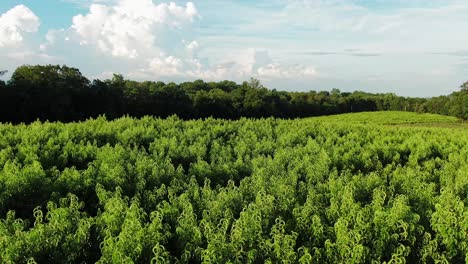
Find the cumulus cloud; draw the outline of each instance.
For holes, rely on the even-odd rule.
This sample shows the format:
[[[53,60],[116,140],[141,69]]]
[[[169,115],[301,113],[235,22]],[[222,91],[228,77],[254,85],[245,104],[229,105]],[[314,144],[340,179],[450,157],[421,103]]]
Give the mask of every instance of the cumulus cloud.
[[[42,64],[53,63],[54,58],[40,51],[38,47],[40,42],[37,40],[40,23],[39,17],[25,5],[17,5],[0,15],[0,69],[4,69],[8,70],[10,74],[7,74],[6,78],[10,77],[16,67],[25,64]]]
[[[73,17],[71,26],[67,29],[55,30],[50,30],[46,36],[47,41],[39,47],[44,52],[64,52],[63,47],[78,54],[83,54],[80,59],[84,62],[94,64],[84,67],[99,67],[102,74],[91,73],[95,76],[107,76],[113,71],[125,74],[128,78],[144,80],[163,80],[180,81],[197,79],[216,80],[228,79],[241,81],[253,76],[267,79],[280,78],[290,78],[302,76],[311,76],[315,74],[314,68],[299,65],[283,65],[276,61],[272,60],[266,51],[240,47],[234,49],[219,61],[201,56],[199,51],[212,49],[196,39],[196,32],[194,28],[201,19],[201,15],[195,5],[191,1],[185,4],[167,3],[156,3],[151,0],[116,0],[105,4],[91,4],[87,12]]]
[[[0,16],[0,47],[5,47],[17,45],[23,41],[25,33],[37,32],[39,28],[40,24],[39,18],[27,7],[23,5],[18,5],[16,6]]]
[[[235,52],[235,58],[226,62],[211,65],[207,63],[202,63],[200,59],[191,57],[185,58],[179,58],[162,54],[158,57],[151,59],[148,66],[137,71],[132,71],[129,76],[137,78],[144,79],[157,77],[161,78],[168,77],[177,77],[181,79],[198,79],[198,78],[217,81],[226,79],[237,80],[244,80],[250,77],[255,77],[267,80],[282,78],[285,79],[301,77],[312,77],[316,75],[316,71],[314,68],[302,65],[284,65],[271,59],[267,51],[251,49]]]
[[[270,56],[268,51],[263,50],[249,49],[240,56],[239,64],[241,71],[244,75],[248,75],[257,77],[270,78],[290,78],[308,76],[313,76],[317,73],[314,68],[303,65],[285,65],[273,60]]]
[[[162,76],[171,76],[178,75],[182,74],[181,69],[184,65],[182,65],[182,60],[178,58],[176,58],[172,56],[166,56],[168,57],[161,56],[163,57],[153,58],[149,63],[149,70],[150,70]]]
[[[149,52],[159,51],[168,39],[177,41],[177,35],[184,28],[190,25],[199,15],[194,3],[189,2],[184,6],[180,6],[172,2],[166,3],[154,4],[152,0],[121,0],[115,5],[91,4],[88,14],[73,16],[73,23],[71,29],[79,41],[81,45],[88,45],[97,47],[102,52],[117,57],[121,57],[134,59],[143,56],[147,56]]]
[[[307,77],[312,77],[317,74],[316,70],[312,67],[301,65],[284,66],[276,63],[274,64],[269,64],[265,66],[259,68],[257,71],[259,77],[274,78],[286,78]]]

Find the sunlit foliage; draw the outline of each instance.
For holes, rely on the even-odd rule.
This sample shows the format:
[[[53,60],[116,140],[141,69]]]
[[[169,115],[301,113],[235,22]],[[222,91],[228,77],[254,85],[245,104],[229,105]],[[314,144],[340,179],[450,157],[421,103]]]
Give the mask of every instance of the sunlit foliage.
[[[287,120],[273,119],[227,121],[214,119],[184,121],[176,117],[161,119],[146,117],[140,119],[124,118],[108,121],[103,117],[80,123],[34,123],[27,125],[0,125],[0,263],[466,263],[468,259],[468,130],[460,129],[392,126],[385,123],[385,114],[366,114],[370,121],[362,123],[362,115],[328,118]],[[411,116],[387,112],[391,123],[446,122],[455,121],[439,116]]]

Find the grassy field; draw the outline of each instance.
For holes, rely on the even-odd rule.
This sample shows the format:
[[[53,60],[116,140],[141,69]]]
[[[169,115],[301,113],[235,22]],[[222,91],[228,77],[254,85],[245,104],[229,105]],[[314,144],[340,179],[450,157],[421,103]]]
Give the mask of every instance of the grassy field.
[[[338,115],[326,116],[312,118],[312,119],[324,121],[329,122],[335,122],[333,121],[341,122],[381,124],[393,125],[394,124],[426,124],[433,126],[436,124],[458,124],[461,122],[456,117],[446,116],[434,114],[424,113],[405,112],[399,111],[384,111],[380,112],[369,112],[351,113]]]
[[[175,117],[160,119],[149,117],[137,119],[127,117],[109,121],[103,118],[76,123],[34,123],[27,125],[0,125],[0,263],[467,263],[468,256],[468,130],[450,128],[463,126],[453,117],[402,112],[373,112],[291,120],[273,119],[244,119],[233,121],[213,119],[185,121]]]

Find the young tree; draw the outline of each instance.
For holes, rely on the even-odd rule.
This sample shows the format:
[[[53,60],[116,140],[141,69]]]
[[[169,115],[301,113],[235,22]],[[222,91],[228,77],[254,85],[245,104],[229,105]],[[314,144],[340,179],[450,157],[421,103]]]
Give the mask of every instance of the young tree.
[[[467,81],[460,86],[462,92],[463,91],[468,92],[468,81]]]
[[[336,95],[340,95],[341,93],[341,92],[338,88],[334,88],[331,90],[331,94]]]
[[[250,88],[257,89],[261,89],[265,87],[261,84],[260,80],[255,78],[251,77],[247,84]]]

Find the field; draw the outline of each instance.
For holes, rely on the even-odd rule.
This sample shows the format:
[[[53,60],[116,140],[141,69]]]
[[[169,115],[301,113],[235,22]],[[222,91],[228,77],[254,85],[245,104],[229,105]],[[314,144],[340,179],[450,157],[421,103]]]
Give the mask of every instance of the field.
[[[0,263],[382,263],[468,263],[468,129],[455,118],[445,116],[399,112],[376,112],[290,120],[274,119],[244,119],[233,121],[213,119],[186,121],[173,117],[162,119],[146,117],[141,119],[123,118],[112,121],[101,118],[78,123],[34,123],[27,125],[0,124]]]
[[[391,125],[414,124],[420,124],[425,125],[429,124],[448,125],[446,124],[455,125],[460,125],[457,118],[452,116],[445,116],[436,114],[424,113],[405,112],[397,111],[384,111],[380,112],[370,112],[350,113],[338,115],[316,117],[312,119],[325,121],[330,122],[332,121],[337,122],[346,122],[368,124],[382,124]]]

